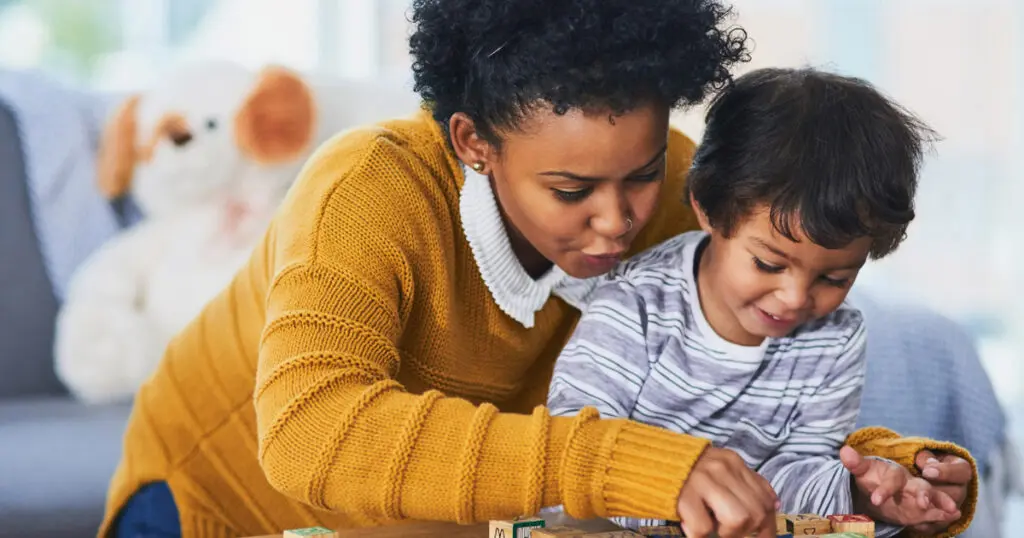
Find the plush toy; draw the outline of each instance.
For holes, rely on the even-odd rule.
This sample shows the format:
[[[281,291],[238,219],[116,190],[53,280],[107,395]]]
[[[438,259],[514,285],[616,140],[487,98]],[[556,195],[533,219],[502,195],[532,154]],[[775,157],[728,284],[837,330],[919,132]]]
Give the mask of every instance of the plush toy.
[[[129,193],[145,215],[143,220],[103,245],[76,271],[57,321],[55,350],[56,372],[72,393],[85,402],[100,403],[130,398],[153,371],[170,339],[197,315],[205,304],[226,286],[261,239],[274,212],[306,159],[321,142],[345,126],[324,119],[316,91],[301,75],[272,65],[256,73],[231,63],[203,62],[182,67],[151,91],[128,97],[107,125],[99,152],[98,185],[111,200]]]

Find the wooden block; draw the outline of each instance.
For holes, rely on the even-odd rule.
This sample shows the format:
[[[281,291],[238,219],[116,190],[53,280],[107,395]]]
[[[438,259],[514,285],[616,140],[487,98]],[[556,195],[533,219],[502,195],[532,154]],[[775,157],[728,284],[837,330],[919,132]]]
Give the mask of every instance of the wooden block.
[[[337,532],[321,527],[310,527],[312,528],[307,528],[288,530],[284,531],[283,538],[337,538],[338,536]]]
[[[787,515],[787,531],[795,536],[828,534],[832,531],[831,522],[827,519],[814,514],[798,514],[796,515]]]
[[[777,513],[776,516],[776,533],[779,537],[789,533],[787,523],[787,519],[785,514]]]
[[[865,515],[855,514],[841,514],[839,515],[830,515],[828,518],[832,525],[832,529],[834,533],[849,532],[861,534],[869,538],[874,538],[875,530],[875,522]]]
[[[529,538],[534,529],[545,527],[545,521],[541,518],[519,518],[511,520],[490,520],[489,533],[489,538]]]
[[[538,528],[532,530],[531,534],[531,538],[579,538],[586,535],[587,531],[582,530],[566,526],[556,526],[552,527]]]
[[[651,538],[674,537],[682,537],[683,535],[681,528],[677,525],[666,525],[662,526],[642,526],[638,528],[639,534]]]

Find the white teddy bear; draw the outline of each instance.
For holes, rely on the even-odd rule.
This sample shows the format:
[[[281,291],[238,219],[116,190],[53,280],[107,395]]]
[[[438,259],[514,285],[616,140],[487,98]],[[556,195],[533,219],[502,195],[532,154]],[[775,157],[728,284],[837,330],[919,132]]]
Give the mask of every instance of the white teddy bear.
[[[145,214],[141,222],[104,244],[76,271],[57,321],[55,349],[56,372],[72,393],[85,402],[102,403],[130,398],[156,367],[168,342],[226,285],[250,255],[302,165],[319,144],[345,127],[338,112],[325,121],[323,106],[330,92],[316,92],[304,78],[286,69],[270,65],[257,73],[228,62],[201,62],[178,70],[152,91],[128,97],[109,123],[100,150],[98,182],[105,195],[114,199],[129,192]]]

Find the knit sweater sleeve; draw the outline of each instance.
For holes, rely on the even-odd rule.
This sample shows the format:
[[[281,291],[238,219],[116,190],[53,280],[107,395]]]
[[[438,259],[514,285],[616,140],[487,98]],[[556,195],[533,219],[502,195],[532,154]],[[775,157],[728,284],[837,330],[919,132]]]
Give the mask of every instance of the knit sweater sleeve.
[[[432,390],[418,395],[407,391],[396,379],[405,354],[417,351],[399,348],[404,333],[421,329],[409,322],[410,309],[418,294],[430,294],[429,283],[416,281],[416,263],[443,263],[429,227],[454,225],[436,216],[446,212],[431,206],[433,193],[417,179],[431,172],[427,167],[390,155],[396,145],[371,139],[362,141],[351,138],[322,150],[305,168],[273,226],[272,280],[266,302],[266,322],[261,341],[254,399],[258,426],[260,463],[271,485],[286,495],[321,509],[341,512],[366,525],[401,519],[468,522],[536,513],[541,507],[563,504],[574,517],[631,516],[676,519],[676,496],[707,441],[623,420],[602,420],[593,408],[572,417],[553,417],[541,406],[530,415],[504,414],[488,403],[476,404]]]

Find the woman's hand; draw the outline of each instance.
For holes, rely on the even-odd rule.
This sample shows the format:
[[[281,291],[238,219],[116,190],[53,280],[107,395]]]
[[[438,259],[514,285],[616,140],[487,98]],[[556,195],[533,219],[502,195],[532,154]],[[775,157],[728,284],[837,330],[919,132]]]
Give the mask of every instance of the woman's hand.
[[[961,510],[968,493],[968,487],[974,475],[972,466],[969,462],[955,455],[942,453],[936,454],[927,450],[918,453],[915,462],[924,479],[928,481],[934,489],[945,494],[955,503],[957,510]],[[929,535],[937,534],[948,528],[951,523],[942,522],[927,524],[915,525],[910,528],[920,534]]]
[[[779,505],[778,497],[766,479],[746,466],[741,457],[732,450],[708,447],[694,465],[680,493],[678,501],[678,511],[682,527],[688,538],[707,538],[713,536],[724,538],[744,538],[756,533],[757,538],[772,538],[776,536],[775,515]]]

